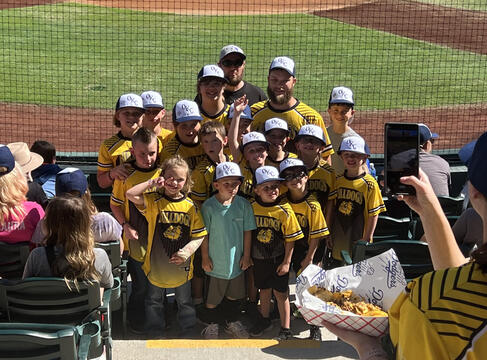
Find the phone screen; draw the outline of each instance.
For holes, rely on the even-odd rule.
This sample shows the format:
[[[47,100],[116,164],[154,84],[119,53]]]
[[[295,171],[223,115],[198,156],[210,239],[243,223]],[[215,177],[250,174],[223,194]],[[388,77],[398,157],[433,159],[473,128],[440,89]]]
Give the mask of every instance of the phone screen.
[[[391,195],[402,194],[415,194],[415,190],[412,186],[401,184],[400,177],[413,175],[418,176],[419,162],[419,129],[418,124],[394,123],[386,123],[385,126],[385,185],[386,193]]]

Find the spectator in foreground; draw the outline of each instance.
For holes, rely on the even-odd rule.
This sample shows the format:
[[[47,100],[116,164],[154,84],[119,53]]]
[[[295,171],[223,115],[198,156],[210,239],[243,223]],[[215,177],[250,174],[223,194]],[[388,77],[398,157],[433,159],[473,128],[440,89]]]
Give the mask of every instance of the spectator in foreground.
[[[0,241],[8,243],[29,242],[31,239],[38,222],[44,217],[44,210],[38,203],[25,200],[28,189],[27,181],[21,168],[15,161],[13,155],[7,146],[1,146],[0,151]]]
[[[389,354],[381,348],[381,339],[361,334],[357,332],[341,329],[330,323],[325,326],[342,339],[354,346],[362,359],[386,359],[390,358],[413,359],[451,359],[456,358],[483,359],[487,351],[487,296],[487,242],[485,236],[480,248],[472,253],[471,261],[467,262],[457,245],[447,219],[444,214],[426,174],[420,170],[419,179],[413,176],[401,178],[402,183],[414,186],[417,195],[401,197],[421,218],[435,271],[426,274],[408,284],[406,291],[400,294],[389,311],[390,337],[387,348],[391,350]],[[484,133],[477,141],[468,169],[470,199],[474,208],[483,220],[483,232],[487,234],[487,183],[485,179],[487,172],[487,133]]]

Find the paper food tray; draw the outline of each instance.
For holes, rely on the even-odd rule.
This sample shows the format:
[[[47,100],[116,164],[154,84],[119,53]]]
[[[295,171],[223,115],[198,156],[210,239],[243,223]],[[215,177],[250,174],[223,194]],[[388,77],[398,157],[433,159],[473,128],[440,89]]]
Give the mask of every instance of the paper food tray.
[[[314,285],[325,288],[333,292],[351,290],[356,294],[361,296],[368,302],[380,306],[384,311],[388,311],[397,297],[407,284],[404,273],[394,250],[391,249],[384,253],[355,264],[326,271],[315,265],[309,265],[296,280],[296,305],[305,320],[310,324],[321,326],[327,321],[345,329],[354,330],[372,336],[382,336],[388,329],[388,317],[372,317],[362,316],[343,311],[337,307],[329,304],[310,294],[307,290]]]

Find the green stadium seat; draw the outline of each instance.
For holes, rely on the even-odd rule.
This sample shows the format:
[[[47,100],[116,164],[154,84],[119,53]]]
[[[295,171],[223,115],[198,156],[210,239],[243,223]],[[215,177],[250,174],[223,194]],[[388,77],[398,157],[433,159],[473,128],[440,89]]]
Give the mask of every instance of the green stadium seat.
[[[438,196],[438,199],[444,212],[446,216],[460,216],[464,209],[464,202],[465,198],[462,196],[455,197],[445,196]]]
[[[390,240],[411,239],[410,229],[410,225],[411,219],[408,217],[400,218],[396,218],[388,216],[383,215],[379,215],[375,231],[374,230],[373,238],[374,242],[379,241],[386,240]]]
[[[12,244],[0,242],[0,277],[3,278],[15,280],[17,279],[21,279],[23,274],[25,264],[29,255],[30,250],[30,246],[29,242],[24,242]]]
[[[6,322],[16,323],[59,324],[77,326],[90,322],[97,322],[101,329],[101,341],[96,342],[97,338],[92,338],[89,353],[90,357],[97,357],[101,355],[105,346],[107,359],[111,360],[112,339],[111,334],[111,311],[110,307],[111,289],[105,289],[103,296],[103,302],[100,296],[100,286],[98,282],[80,282],[76,285],[72,282],[67,283],[64,279],[51,277],[45,278],[39,277],[37,278],[29,278],[15,282],[4,280],[0,281],[0,310],[6,317]]]
[[[100,329],[97,323],[93,322],[89,322],[80,326],[76,326],[52,324],[18,323],[0,323],[0,359],[27,359],[31,360],[52,359],[66,359],[81,360],[88,359],[90,345],[93,337],[100,334]]]
[[[349,265],[369,258],[380,254],[387,251],[392,248],[395,252],[400,262],[405,274],[406,280],[409,281],[428,272],[434,270],[427,243],[413,240],[385,240],[377,243],[370,243],[362,241],[358,241],[355,245],[352,251],[352,257],[346,250],[342,251],[342,256],[344,260],[345,264]]]

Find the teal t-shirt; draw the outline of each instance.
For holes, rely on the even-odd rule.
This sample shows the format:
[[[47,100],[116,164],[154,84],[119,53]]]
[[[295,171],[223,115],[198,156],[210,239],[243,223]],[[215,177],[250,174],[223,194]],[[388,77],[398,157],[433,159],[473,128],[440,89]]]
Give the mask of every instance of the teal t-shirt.
[[[242,273],[240,266],[240,261],[243,255],[243,241],[244,231],[250,231],[256,229],[256,225],[252,208],[249,202],[238,194],[230,205],[223,205],[213,196],[204,202],[201,210],[203,218],[209,237],[209,255],[213,263],[213,270],[207,274],[214,277],[224,279],[233,279]]]

